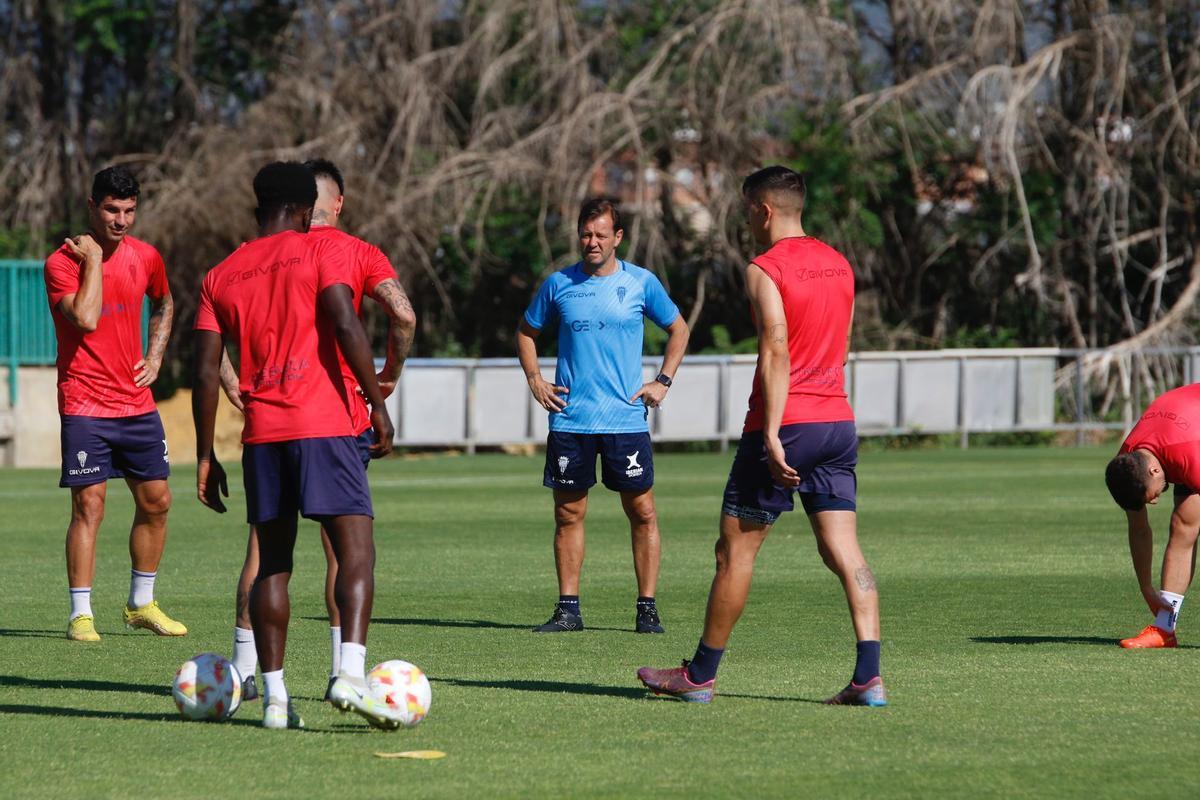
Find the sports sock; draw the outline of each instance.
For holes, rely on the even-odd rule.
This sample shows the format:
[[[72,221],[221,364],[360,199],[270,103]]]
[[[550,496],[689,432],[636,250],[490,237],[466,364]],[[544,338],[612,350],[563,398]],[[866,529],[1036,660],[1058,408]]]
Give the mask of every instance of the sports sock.
[[[69,619],[73,619],[81,615],[93,616],[90,601],[91,587],[76,587],[69,590],[71,609]]]
[[[576,615],[581,615],[579,595],[560,595],[558,601],[558,606],[564,610]]]
[[[366,649],[365,645],[349,642],[343,642],[340,646],[340,673],[353,678],[365,679],[365,661]]]
[[[638,596],[636,603],[637,612],[650,611],[656,611],[656,604],[655,597],[651,596]]]
[[[1180,608],[1184,599],[1184,595],[1174,593],[1165,591],[1160,591],[1160,596],[1164,602],[1168,603],[1173,607],[1173,611],[1159,610],[1156,615],[1155,626],[1163,630],[1174,633]]]
[[[708,647],[701,638],[692,660],[687,667],[688,677],[695,684],[705,683],[715,678],[724,649]]]
[[[331,657],[331,666],[330,677],[336,677],[340,670],[340,664],[341,630],[340,626],[330,626],[330,631],[332,656]]]
[[[857,641],[856,646],[856,663],[852,681],[856,685],[860,686],[864,685],[874,678],[880,675],[879,663],[881,643],[877,641]]]
[[[275,700],[287,703],[288,697],[283,678],[283,669],[269,672],[263,672],[262,675],[264,682],[264,690],[268,701]]]
[[[254,675],[257,664],[257,655],[253,630],[235,627],[234,636],[233,663],[243,680]]]
[[[131,569],[131,580],[128,604],[130,608],[136,609],[151,603],[154,598],[153,594],[156,572],[143,572]]]

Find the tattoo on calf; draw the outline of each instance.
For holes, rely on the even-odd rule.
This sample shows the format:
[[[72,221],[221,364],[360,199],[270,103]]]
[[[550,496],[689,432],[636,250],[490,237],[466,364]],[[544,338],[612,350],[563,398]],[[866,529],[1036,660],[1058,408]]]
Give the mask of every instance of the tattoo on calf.
[[[864,566],[856,569],[854,576],[858,587],[864,592],[876,591],[876,581],[870,569]]]

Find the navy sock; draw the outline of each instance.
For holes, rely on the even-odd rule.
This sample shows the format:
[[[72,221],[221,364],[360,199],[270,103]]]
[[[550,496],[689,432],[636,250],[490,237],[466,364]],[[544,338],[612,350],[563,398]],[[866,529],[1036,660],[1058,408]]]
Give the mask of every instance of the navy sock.
[[[700,684],[714,679],[716,675],[724,650],[707,646],[701,638],[694,656],[687,668],[689,678],[693,683]]]
[[[861,686],[880,675],[880,651],[881,643],[877,641],[859,641],[856,645],[856,664],[852,680],[854,684]]]
[[[637,612],[656,610],[656,602],[654,597],[650,596],[639,596],[636,602]]]
[[[580,615],[580,603],[579,596],[575,595],[559,595],[558,606],[564,610],[576,615]]]

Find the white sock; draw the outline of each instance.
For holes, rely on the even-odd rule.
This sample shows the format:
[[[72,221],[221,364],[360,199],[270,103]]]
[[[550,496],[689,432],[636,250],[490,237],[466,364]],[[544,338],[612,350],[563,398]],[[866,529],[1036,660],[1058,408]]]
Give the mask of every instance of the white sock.
[[[1174,633],[1176,625],[1178,614],[1185,596],[1183,595],[1165,591],[1160,591],[1160,596],[1163,601],[1172,605],[1173,611],[1159,610],[1156,617],[1155,626],[1163,630]]]
[[[336,677],[340,670],[340,666],[341,660],[340,656],[341,638],[341,628],[336,626],[331,626],[330,631],[332,655],[330,677]]]
[[[283,678],[283,669],[269,672],[264,671],[262,675],[264,682],[264,690],[267,701],[276,700],[286,704],[288,697]]]
[[[350,677],[365,679],[365,661],[366,649],[365,645],[349,642],[343,642],[340,646],[340,672]]]
[[[69,590],[71,609],[69,619],[73,619],[81,615],[93,616],[90,601],[91,587],[76,587]]]
[[[154,587],[156,572],[142,572],[135,570],[131,570],[131,582],[128,606],[135,609],[150,604],[154,599]]]
[[[253,630],[235,627],[234,636],[233,659],[234,665],[242,679],[254,676],[257,664],[257,655]]]

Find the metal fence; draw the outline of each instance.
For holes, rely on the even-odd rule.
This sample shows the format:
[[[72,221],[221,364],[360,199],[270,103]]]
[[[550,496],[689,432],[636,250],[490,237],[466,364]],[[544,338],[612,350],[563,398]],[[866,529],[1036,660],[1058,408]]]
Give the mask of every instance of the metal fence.
[[[1080,443],[1089,431],[1126,430],[1153,396],[1200,376],[1200,348],[1166,348],[1118,354],[1107,351],[1045,348],[855,353],[847,364],[847,388],[861,435],[954,434],[965,447],[972,433],[1073,432]],[[548,414],[533,401],[517,359],[410,359],[395,393],[389,400],[399,446],[459,446],[471,451],[480,446],[539,443],[546,439]],[[739,437],[755,370],[755,355],[687,356],[663,407],[650,412],[650,429],[658,441],[719,441],[723,446]],[[656,373],[660,359],[647,357],[642,364],[646,381]],[[553,377],[554,360],[542,360],[543,374]]]

